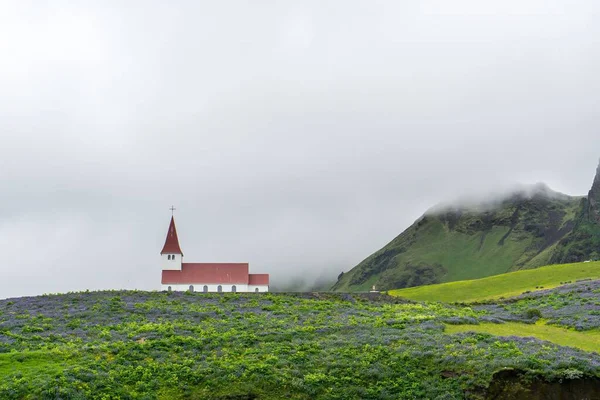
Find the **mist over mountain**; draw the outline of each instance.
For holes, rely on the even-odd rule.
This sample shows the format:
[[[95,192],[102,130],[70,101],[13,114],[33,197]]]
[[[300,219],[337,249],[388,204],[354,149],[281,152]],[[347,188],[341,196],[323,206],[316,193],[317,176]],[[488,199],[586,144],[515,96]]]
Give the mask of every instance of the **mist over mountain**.
[[[553,190],[545,183],[539,182],[535,184],[516,184],[497,189],[488,193],[478,194],[466,196],[462,196],[450,201],[440,203],[427,210],[424,215],[434,215],[441,214],[453,211],[491,211],[500,207],[507,201],[520,199],[525,200],[530,200],[534,198],[544,198],[560,200],[567,200],[574,197]]]
[[[562,193],[585,194],[592,179],[581,173],[596,167],[600,95],[600,23],[600,2],[591,0],[416,1],[238,2],[157,1],[43,2],[3,0],[0,15],[0,240],[0,298],[82,290],[129,289],[156,290],[160,283],[160,251],[172,204],[176,207],[181,244],[188,260],[202,262],[250,262],[251,268],[270,273],[274,287],[308,289],[323,276],[332,282],[419,218],[428,207],[461,194],[493,190],[511,182],[545,182]]]
[[[367,258],[349,272],[340,274],[332,290],[343,291],[356,291],[367,290],[374,285],[379,289],[402,288],[451,281],[480,278],[522,269],[536,268],[546,264],[582,261],[600,258],[600,165],[592,187],[587,197],[566,195],[552,190],[543,183],[515,186],[503,194],[493,193],[477,198],[462,199],[438,205],[430,209],[412,225],[385,246]]]

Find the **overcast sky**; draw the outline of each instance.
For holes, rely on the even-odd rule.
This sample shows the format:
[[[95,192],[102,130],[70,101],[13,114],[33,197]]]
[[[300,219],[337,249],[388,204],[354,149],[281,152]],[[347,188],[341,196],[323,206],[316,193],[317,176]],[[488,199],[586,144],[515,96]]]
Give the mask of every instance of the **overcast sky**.
[[[251,272],[270,272],[272,283],[337,274],[349,269],[393,238],[434,204],[461,196],[486,192],[511,184],[544,181],[557,191],[581,195],[589,191],[600,154],[600,3],[596,0],[260,1],[0,1],[0,298],[74,290],[120,288],[158,289],[160,281],[159,253],[164,242],[173,203],[181,243],[187,262],[250,262]]]

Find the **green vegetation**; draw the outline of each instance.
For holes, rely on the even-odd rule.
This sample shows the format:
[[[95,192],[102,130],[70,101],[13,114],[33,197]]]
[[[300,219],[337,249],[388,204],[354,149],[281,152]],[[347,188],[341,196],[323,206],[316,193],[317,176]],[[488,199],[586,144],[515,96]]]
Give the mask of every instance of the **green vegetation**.
[[[581,216],[576,222],[573,232],[558,243],[557,248],[553,254],[551,261],[556,263],[567,262],[584,259],[595,260],[600,260],[600,225]]]
[[[586,199],[582,199],[575,220],[575,225],[572,233],[564,238],[558,243],[557,248],[552,257],[552,263],[559,263],[579,261],[586,259],[600,260],[600,164],[597,170],[595,179]]]
[[[540,319],[536,324],[529,324],[513,322],[507,322],[502,324],[486,323],[475,325],[449,325],[445,328],[447,333],[474,332],[486,333],[501,336],[533,337],[565,346],[573,347],[588,351],[600,353],[600,330],[595,330],[580,332],[569,329],[547,325]]]
[[[542,316],[547,312],[536,298],[514,309],[489,309],[433,303],[417,303],[390,296],[374,294],[220,294],[110,291],[20,298],[0,301],[0,399],[221,399],[454,399],[484,399],[493,376],[499,370],[514,368],[549,382],[560,382],[574,376],[592,379],[600,376],[600,355],[537,340],[470,332],[457,333],[454,325],[479,324],[504,318],[538,318],[539,314],[522,313],[520,308],[539,308]],[[550,304],[566,306],[584,301],[594,305],[578,318],[585,318],[591,331],[600,323],[594,319],[600,281],[593,284],[576,285],[562,293],[548,295]]]
[[[388,291],[392,295],[414,300],[449,302],[469,302],[515,296],[527,291],[533,291],[543,288],[547,289],[561,285],[563,282],[591,278],[600,278],[600,262],[585,262],[572,264],[547,266],[536,269],[519,271],[475,280],[462,281]]]
[[[62,352],[54,350],[55,351],[38,351],[16,352],[0,354],[0,376],[7,376],[14,372],[17,365],[22,378],[28,379],[32,379],[40,374],[52,375],[56,373],[60,373],[65,360],[65,356]]]
[[[553,192],[541,185],[532,193],[515,193],[496,203],[462,208],[447,208],[429,212],[382,249],[373,254],[350,271],[341,275],[333,291],[366,291],[374,284],[381,290],[386,290],[493,276],[513,271],[540,267],[555,259],[558,252],[564,252],[563,245],[558,246],[560,241],[569,237],[581,213],[582,198],[568,196]],[[581,249],[580,257],[587,253]],[[600,241],[600,229],[597,236]]]
[[[388,244],[348,272],[341,275],[332,289],[336,291],[364,291],[374,284],[381,290],[398,289],[416,286],[480,278],[546,265],[600,260],[600,164],[592,187],[587,197],[573,197],[554,192],[541,183],[526,190],[518,191],[496,201],[467,206],[441,207],[430,211]]]

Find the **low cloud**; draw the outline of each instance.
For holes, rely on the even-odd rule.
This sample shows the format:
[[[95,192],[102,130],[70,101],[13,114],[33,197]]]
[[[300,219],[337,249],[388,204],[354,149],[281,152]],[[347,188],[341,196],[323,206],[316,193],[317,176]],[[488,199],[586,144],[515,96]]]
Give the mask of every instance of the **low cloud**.
[[[279,287],[336,275],[353,267],[440,201],[492,192],[515,182],[544,182],[559,192],[578,195],[587,193],[596,167],[600,82],[599,27],[591,22],[600,10],[596,1],[499,1],[484,5],[465,0],[448,7],[441,1],[365,4],[357,1],[305,2],[295,6],[272,2],[231,6],[180,1],[166,5],[157,1],[94,4],[7,2],[0,17],[0,219],[0,297],[84,289],[119,288],[157,289],[160,277],[159,253],[174,203],[182,247],[189,261],[248,261],[253,272],[271,272],[273,283]]]

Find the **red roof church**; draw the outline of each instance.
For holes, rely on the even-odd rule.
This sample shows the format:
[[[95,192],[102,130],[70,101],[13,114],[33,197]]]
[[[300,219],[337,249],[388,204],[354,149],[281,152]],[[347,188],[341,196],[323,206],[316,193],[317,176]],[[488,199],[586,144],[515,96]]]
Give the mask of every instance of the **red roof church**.
[[[175,222],[172,216],[165,243],[161,252],[162,270],[161,289],[169,291],[227,292],[269,292],[269,274],[249,274],[249,263],[183,263],[184,256],[179,243]]]

